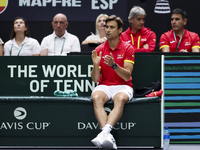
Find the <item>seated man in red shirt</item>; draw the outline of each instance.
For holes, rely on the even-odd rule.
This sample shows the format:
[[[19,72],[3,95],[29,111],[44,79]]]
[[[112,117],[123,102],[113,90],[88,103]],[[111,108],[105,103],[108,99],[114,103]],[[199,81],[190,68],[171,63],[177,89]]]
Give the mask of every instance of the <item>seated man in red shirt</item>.
[[[135,57],[134,52],[134,48],[129,44],[123,41],[119,38],[122,31],[123,21],[118,17],[112,15],[106,19],[106,24],[105,26],[107,41],[96,48],[92,52],[93,70],[92,68],[91,75],[92,79],[95,83],[99,82],[97,86],[94,89],[91,96],[93,101],[94,110],[95,116],[102,130],[91,142],[99,148],[108,149],[118,149],[114,138],[110,132],[119,119],[122,117],[124,106],[133,96],[132,73],[134,62]],[[114,107],[111,111],[108,116],[104,109],[104,104],[112,99],[113,103],[114,103]]]
[[[154,52],[156,44],[156,34],[148,28],[144,27],[144,25],[146,14],[144,9],[138,6],[134,6],[131,10],[128,18],[131,25],[126,31],[121,34],[120,38],[124,41],[131,44],[135,48],[135,52]]]
[[[161,35],[160,41],[159,43],[159,47],[162,52],[200,52],[200,43],[198,34],[189,31],[184,28],[184,24],[185,26],[187,22],[187,17],[186,12],[178,8],[172,11],[171,20],[171,24],[172,30],[168,31]]]

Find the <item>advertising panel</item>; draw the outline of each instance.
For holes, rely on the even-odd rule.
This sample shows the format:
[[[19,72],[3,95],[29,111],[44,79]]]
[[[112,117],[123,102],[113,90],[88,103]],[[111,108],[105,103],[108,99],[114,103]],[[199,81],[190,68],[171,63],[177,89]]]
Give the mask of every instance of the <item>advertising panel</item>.
[[[2,72],[4,72],[0,74],[0,83],[5,86],[1,86],[0,95],[4,96],[8,95],[17,96],[35,96],[33,95],[40,96],[53,96],[55,90],[65,91],[70,90],[75,90],[78,94],[80,96],[86,95],[89,96],[92,90],[95,86],[95,84],[92,80],[90,74],[93,65],[90,56],[65,56],[63,57],[59,56],[35,57],[18,57],[12,56],[14,57],[1,57],[0,61],[2,65],[0,67]]]
[[[101,131],[100,126],[96,119],[95,119],[92,101],[87,98],[68,98],[46,97],[4,97],[0,96],[0,147],[3,146],[93,146],[91,140]],[[118,146],[149,146],[160,147],[161,141],[161,112],[161,104],[159,99],[156,98],[147,103],[140,100],[140,102],[131,102],[125,106],[124,115],[116,124],[112,132],[113,135],[117,141]],[[113,103],[107,103],[104,108],[107,113],[109,113],[113,107]]]
[[[119,16],[123,19],[127,18],[126,12],[127,8],[127,0],[1,0],[0,5],[0,15],[1,13],[0,21],[11,21],[17,16],[22,16],[28,20],[29,21],[52,21],[52,19],[55,14],[60,12],[66,14],[68,18],[68,20],[73,21],[94,21],[93,17],[94,18],[100,14],[100,13],[111,14],[109,15],[114,14]],[[118,11],[120,10],[125,10],[123,11]]]
[[[171,143],[193,143],[191,144],[200,143],[200,138],[199,132],[200,128],[200,123],[198,118],[200,118],[200,60],[200,55],[188,56],[175,56],[165,56],[164,65],[165,66],[164,73],[164,89],[165,111],[164,109],[165,115],[165,126],[169,127]]]

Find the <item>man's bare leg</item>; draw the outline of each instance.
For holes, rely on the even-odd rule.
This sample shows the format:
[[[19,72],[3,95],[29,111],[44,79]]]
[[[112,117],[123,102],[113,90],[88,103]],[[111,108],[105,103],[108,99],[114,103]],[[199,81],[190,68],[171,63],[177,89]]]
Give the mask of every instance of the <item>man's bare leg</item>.
[[[102,128],[107,124],[107,120],[108,118],[107,114],[104,109],[104,105],[109,99],[107,95],[102,91],[98,90],[100,91],[96,91],[92,93],[92,97],[94,110],[95,116],[101,128]]]
[[[107,125],[108,124],[110,124],[113,128],[114,126],[117,122],[118,121],[119,121],[122,116],[124,108],[124,106],[129,100],[129,99],[128,95],[122,92],[118,93],[113,97],[114,107],[110,113],[108,117]]]

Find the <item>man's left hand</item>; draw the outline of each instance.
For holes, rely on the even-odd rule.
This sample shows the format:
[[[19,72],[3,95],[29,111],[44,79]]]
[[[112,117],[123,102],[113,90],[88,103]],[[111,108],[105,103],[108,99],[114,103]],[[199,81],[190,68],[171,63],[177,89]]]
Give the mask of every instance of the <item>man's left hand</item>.
[[[187,49],[183,49],[181,50],[179,51],[181,52],[188,52]]]
[[[114,60],[112,53],[109,54],[111,55],[106,55],[106,57],[104,59],[104,63],[107,65],[112,67],[115,63]]]

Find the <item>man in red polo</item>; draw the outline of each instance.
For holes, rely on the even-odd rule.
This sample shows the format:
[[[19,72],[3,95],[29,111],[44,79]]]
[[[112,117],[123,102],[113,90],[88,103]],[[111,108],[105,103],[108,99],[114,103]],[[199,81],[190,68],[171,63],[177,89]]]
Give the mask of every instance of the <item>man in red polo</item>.
[[[156,34],[148,28],[144,27],[146,13],[144,9],[138,6],[134,6],[130,11],[129,16],[128,18],[131,25],[128,29],[121,34],[120,38],[124,41],[131,44],[135,49],[135,52],[154,52],[156,44]]]
[[[185,26],[187,22],[187,17],[186,12],[178,8],[172,11],[171,22],[172,30],[165,33],[161,35],[160,41],[159,43],[159,47],[162,52],[200,52],[200,43],[198,34],[189,31],[184,28],[184,24]]]
[[[95,83],[100,82],[93,91],[91,96],[93,101],[95,117],[99,123],[102,130],[91,142],[99,148],[110,149],[117,149],[116,143],[114,138],[110,132],[114,126],[121,117],[123,113],[124,105],[133,97],[132,74],[133,67],[134,63],[134,48],[129,44],[122,41],[119,37],[123,29],[123,21],[118,17],[112,15],[106,19],[106,26],[105,24],[107,41],[99,46],[94,50],[92,52],[93,70],[91,71],[91,75],[92,79]],[[104,109],[104,104],[112,99],[114,103],[114,107],[111,111],[108,116]]]

